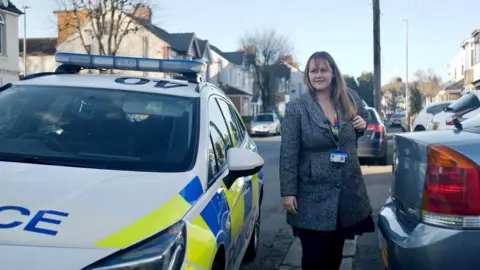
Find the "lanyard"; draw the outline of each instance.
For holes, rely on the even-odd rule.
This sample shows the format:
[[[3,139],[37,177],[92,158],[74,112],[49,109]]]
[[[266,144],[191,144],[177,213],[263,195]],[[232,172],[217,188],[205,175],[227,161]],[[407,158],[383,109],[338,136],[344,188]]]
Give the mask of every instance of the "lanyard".
[[[328,118],[327,116],[327,119],[329,126],[330,133],[335,144],[336,144],[337,148],[338,151],[339,147],[339,135],[340,127],[338,115],[336,109],[334,112],[334,122],[332,126],[332,124]]]

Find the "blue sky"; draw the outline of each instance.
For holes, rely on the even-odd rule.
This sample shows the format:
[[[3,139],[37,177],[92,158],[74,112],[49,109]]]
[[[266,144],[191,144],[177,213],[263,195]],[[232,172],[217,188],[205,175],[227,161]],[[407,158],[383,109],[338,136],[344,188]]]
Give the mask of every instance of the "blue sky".
[[[288,37],[295,47],[294,57],[303,66],[311,53],[324,50],[332,54],[344,74],[358,76],[363,71],[373,71],[373,41],[372,24],[373,18],[371,0],[300,0],[296,1],[260,0],[227,1],[223,0],[191,0],[185,1],[163,0],[159,1],[151,0],[155,7],[153,21],[159,26],[170,32],[195,32],[198,37],[206,39],[224,51],[236,50],[240,39],[245,32],[265,28],[274,28],[280,33]],[[461,41],[469,36],[475,28],[480,28],[478,13],[480,9],[480,0],[380,0],[381,12],[382,82],[385,83],[395,76],[405,77],[405,25],[401,20],[402,16],[409,19],[409,63],[410,77],[418,68],[425,69],[431,68],[445,80],[448,80],[447,65],[459,50]],[[10,0],[19,8],[26,4],[30,6],[27,17],[27,37],[56,37],[56,22],[52,12],[57,8],[55,0]],[[19,21],[19,35],[23,38],[23,16]]]

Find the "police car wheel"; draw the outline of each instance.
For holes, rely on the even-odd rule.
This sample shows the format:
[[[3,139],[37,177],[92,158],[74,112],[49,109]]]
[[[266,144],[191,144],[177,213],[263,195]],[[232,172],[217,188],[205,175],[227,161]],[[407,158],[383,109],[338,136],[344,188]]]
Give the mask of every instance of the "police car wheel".
[[[260,215],[260,211],[255,222],[254,227],[254,233],[253,233],[244,257],[244,261],[248,261],[246,262],[252,261],[255,259],[258,249],[259,242],[260,228]]]

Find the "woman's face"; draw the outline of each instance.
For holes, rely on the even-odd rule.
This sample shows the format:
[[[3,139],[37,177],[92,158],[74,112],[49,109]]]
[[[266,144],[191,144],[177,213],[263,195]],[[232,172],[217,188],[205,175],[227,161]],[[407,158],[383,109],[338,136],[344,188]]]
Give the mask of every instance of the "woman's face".
[[[331,87],[331,83],[333,76],[332,70],[329,64],[326,60],[321,59],[317,60],[312,59],[309,64],[308,74],[310,82],[313,88],[320,91],[332,88]]]

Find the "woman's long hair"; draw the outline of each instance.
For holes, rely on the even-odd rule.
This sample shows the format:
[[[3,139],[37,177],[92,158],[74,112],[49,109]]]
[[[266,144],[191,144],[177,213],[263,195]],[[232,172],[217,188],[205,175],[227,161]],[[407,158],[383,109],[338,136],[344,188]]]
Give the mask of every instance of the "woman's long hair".
[[[340,71],[335,61],[331,55],[324,51],[316,52],[310,56],[306,64],[304,72],[304,82],[309,89],[314,89],[310,81],[309,76],[309,65],[311,61],[315,61],[317,63],[321,61],[326,61],[329,65],[332,70],[332,79],[331,83],[332,99],[336,104],[340,104],[343,115],[344,121],[349,121],[353,119],[356,115],[357,110],[356,105],[354,101],[351,97],[346,83],[343,76]]]

